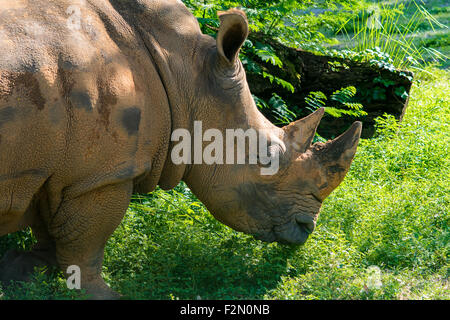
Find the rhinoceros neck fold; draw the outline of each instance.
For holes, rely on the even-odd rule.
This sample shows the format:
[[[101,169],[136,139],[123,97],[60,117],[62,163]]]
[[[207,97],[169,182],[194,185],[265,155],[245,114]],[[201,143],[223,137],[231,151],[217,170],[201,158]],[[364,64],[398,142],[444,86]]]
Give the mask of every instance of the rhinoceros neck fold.
[[[153,60],[166,92],[167,98],[169,103],[171,123],[170,126],[170,133],[176,128],[188,128],[191,120],[188,116],[190,113],[185,106],[179,93],[181,90],[178,85],[176,79],[172,73],[173,71],[169,64],[170,62],[163,53],[163,49],[159,46],[155,37],[148,31],[141,30],[141,35]],[[161,176],[158,184],[164,189],[170,189],[176,186],[181,180],[184,174],[187,165],[174,165],[170,159],[169,155],[173,146],[171,141],[169,143],[168,152]]]

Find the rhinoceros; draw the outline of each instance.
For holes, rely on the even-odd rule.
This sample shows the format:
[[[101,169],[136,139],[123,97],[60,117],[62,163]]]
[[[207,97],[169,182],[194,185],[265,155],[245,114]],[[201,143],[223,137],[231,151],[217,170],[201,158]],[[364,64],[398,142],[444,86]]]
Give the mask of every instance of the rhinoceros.
[[[37,242],[30,252],[8,251],[1,262],[0,275],[2,281],[26,279],[36,265],[57,265],[65,272],[69,266],[78,266],[81,273],[81,286],[91,297],[101,299],[114,298],[118,295],[106,285],[100,274],[106,242],[123,218],[133,193],[149,193],[157,188],[171,189],[183,181],[218,220],[236,230],[253,235],[262,241],[303,244],[314,229],[323,200],[340,184],[350,167],[360,138],[361,122],[356,122],[342,135],[325,143],[312,143],[324,110],[320,109],[306,117],[281,128],[274,125],[260,113],[251,94],[239,52],[249,33],[248,21],[243,11],[234,8],[219,14],[220,24],[216,38],[203,34],[197,21],[180,0],[32,0],[0,1],[0,236],[30,227]],[[278,149],[279,170],[273,175],[261,175],[262,163],[235,164],[174,163],[170,155],[176,143],[170,138],[175,129],[182,128],[192,133],[194,121],[201,121],[204,129],[214,128],[224,133],[228,128],[254,129],[264,133],[272,148]]]

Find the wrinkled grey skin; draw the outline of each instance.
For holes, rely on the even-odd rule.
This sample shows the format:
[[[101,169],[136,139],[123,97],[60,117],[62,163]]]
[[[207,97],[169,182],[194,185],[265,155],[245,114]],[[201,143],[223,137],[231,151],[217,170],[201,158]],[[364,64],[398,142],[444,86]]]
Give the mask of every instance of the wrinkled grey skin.
[[[118,297],[100,278],[104,245],[123,217],[133,192],[150,192],[158,185],[166,189],[173,188],[183,179],[217,219],[237,230],[252,234],[261,240],[303,244],[314,228],[322,201],[343,179],[355,154],[362,124],[356,123],[342,136],[325,144],[310,145],[324,109],[283,128],[274,127],[257,109],[250,93],[242,65],[238,58],[239,50],[248,33],[248,24],[244,13],[236,9],[220,14],[221,25],[216,39],[202,34],[196,20],[179,0],[50,1],[0,0],[0,236],[31,226],[38,243],[30,253],[12,251],[5,255],[0,265],[0,281],[25,280],[34,266],[57,265],[64,271],[71,265],[79,265],[82,273],[81,285],[93,298],[104,299]],[[179,127],[192,131],[195,119],[202,121],[204,130],[215,128],[221,131],[237,128],[263,130],[272,144],[280,151],[280,170],[273,176],[261,176],[261,165],[175,165],[169,156],[174,144],[170,142],[171,133]]]

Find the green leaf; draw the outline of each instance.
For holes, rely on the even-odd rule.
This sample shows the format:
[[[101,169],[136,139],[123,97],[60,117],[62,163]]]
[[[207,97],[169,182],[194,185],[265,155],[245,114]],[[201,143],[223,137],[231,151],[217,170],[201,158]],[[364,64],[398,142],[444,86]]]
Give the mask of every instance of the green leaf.
[[[268,78],[271,83],[275,82],[276,83],[280,85],[284,88],[288,90],[292,93],[296,92],[294,86],[290,83],[282,79],[272,75],[264,71],[263,70],[262,74],[264,78]]]

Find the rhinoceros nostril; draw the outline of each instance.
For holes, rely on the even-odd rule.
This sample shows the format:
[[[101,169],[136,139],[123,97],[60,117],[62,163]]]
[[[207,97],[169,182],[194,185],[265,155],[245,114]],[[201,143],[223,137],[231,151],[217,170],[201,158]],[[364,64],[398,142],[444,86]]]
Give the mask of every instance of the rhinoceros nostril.
[[[296,216],[295,219],[298,225],[305,231],[309,233],[311,233],[314,231],[315,227],[316,224],[314,220],[311,216],[303,215],[300,214]]]

